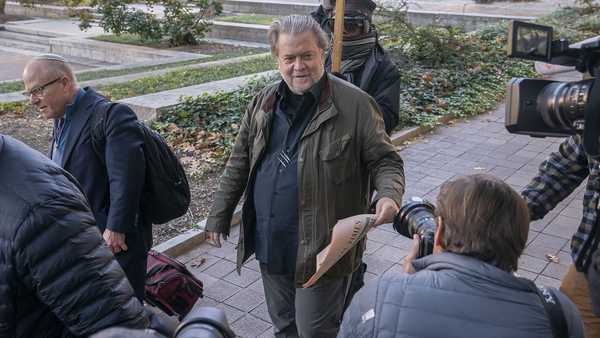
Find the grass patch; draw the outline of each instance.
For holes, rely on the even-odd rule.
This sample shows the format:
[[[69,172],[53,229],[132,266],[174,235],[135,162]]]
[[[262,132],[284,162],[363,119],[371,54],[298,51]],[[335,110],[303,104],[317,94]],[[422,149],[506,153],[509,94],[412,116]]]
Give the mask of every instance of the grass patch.
[[[160,41],[156,42],[144,40],[141,40],[139,36],[134,34],[125,33],[120,35],[110,34],[95,36],[89,39],[106,42],[125,44],[155,48],[170,48],[168,41]]]
[[[265,50],[259,49],[248,49],[250,48],[236,51],[231,51],[217,54],[203,59],[191,60],[151,66],[135,67],[123,69],[107,70],[91,70],[77,74],[78,81],[86,81],[112,77],[138,73],[148,72],[162,69],[179,67],[189,65],[201,64],[207,62],[220,60],[243,56],[252,55],[258,53],[265,52]],[[10,82],[0,83],[0,93],[8,93],[25,90],[22,81],[12,81]]]
[[[267,15],[261,14],[245,14],[243,15],[236,15],[220,17],[216,18],[219,21],[250,24],[266,25],[270,25],[274,20],[278,18],[278,16]]]
[[[231,64],[199,69],[184,69],[172,71],[160,76],[142,78],[124,83],[101,86],[96,87],[98,90],[113,100],[117,100],[129,97],[138,96],[168,90],[220,80],[275,69],[275,62],[271,56],[266,56],[261,58],[247,61],[235,64]]]

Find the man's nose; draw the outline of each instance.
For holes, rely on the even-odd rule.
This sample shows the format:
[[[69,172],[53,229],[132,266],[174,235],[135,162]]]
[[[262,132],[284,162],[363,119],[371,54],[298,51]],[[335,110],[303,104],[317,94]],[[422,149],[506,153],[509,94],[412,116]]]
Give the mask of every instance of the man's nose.
[[[300,56],[295,58],[294,65],[295,70],[300,70],[304,68],[305,66],[305,64],[301,57]]]
[[[39,103],[40,103],[40,98],[35,95],[31,95],[30,94],[29,99],[30,104],[35,106],[36,105]]]

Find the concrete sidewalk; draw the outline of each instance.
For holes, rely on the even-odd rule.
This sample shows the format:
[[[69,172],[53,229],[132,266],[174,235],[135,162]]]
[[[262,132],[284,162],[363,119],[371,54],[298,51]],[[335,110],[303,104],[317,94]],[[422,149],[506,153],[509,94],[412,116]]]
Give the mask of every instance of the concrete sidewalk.
[[[504,127],[504,105],[500,105],[495,111],[464,121],[460,121],[438,128],[435,132],[419,138],[398,149],[405,162],[407,188],[405,198],[413,196],[424,196],[434,201],[441,184],[454,176],[475,173],[487,173],[500,177],[516,189],[520,191],[537,172],[539,164],[552,152],[556,150],[561,139],[537,139],[526,136],[509,134]],[[244,266],[240,277],[235,271],[235,246],[238,238],[237,229],[232,229],[233,236],[219,249],[204,243],[181,257],[191,271],[205,283],[205,297],[201,303],[224,309],[235,332],[242,337],[272,337],[272,329],[264,298],[264,292],[257,262],[254,258]],[[582,210],[582,186],[542,220],[531,223],[527,249],[520,260],[519,274],[542,284],[557,287],[571,260],[569,254],[569,239],[578,226]],[[369,232],[365,260],[368,265],[366,279],[370,280],[389,270],[401,271],[401,263],[410,245],[410,240],[398,235],[388,223]],[[552,263],[546,258],[547,254],[558,255],[560,263]]]

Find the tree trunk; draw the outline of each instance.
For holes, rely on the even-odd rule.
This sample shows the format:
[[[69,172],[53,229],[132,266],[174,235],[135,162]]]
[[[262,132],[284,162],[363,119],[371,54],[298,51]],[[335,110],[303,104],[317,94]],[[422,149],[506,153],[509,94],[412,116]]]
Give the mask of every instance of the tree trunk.
[[[5,8],[6,0],[0,0],[0,15],[4,15],[5,13]]]

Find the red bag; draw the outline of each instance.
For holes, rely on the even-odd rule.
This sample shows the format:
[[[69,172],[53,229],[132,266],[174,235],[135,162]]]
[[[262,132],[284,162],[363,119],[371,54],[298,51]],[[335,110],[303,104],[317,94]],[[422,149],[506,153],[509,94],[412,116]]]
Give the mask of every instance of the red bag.
[[[159,308],[169,315],[178,315],[181,320],[192,308],[198,299],[203,296],[203,285],[185,266],[185,265],[166,255],[150,249],[147,259],[147,271],[145,289],[145,298],[148,303]]]

